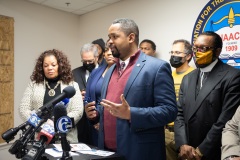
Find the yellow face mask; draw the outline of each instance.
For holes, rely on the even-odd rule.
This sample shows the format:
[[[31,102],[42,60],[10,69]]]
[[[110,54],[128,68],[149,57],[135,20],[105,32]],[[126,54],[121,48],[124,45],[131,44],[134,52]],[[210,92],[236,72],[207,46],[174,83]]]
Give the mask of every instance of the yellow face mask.
[[[212,63],[213,59],[213,51],[211,50],[204,52],[196,52],[195,55],[195,62],[196,64],[202,66],[200,65],[205,65],[205,66],[211,63]]]

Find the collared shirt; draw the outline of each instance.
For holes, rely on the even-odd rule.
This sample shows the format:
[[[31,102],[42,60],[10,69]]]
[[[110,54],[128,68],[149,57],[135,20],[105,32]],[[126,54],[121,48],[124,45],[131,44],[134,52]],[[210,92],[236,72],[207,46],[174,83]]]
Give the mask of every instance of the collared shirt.
[[[124,71],[128,65],[130,60],[130,56],[129,58],[124,61],[122,61],[123,60],[119,59],[119,64],[121,64],[123,62],[125,63],[125,65],[122,71]]]
[[[218,61],[218,59],[217,59],[209,65],[203,68],[200,68],[201,72],[210,72],[217,63]]]

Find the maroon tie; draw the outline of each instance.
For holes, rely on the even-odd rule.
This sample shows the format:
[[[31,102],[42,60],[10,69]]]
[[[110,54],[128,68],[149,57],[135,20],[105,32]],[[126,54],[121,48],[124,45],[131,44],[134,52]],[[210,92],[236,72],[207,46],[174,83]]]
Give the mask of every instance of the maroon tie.
[[[122,62],[120,65],[119,70],[118,74],[119,72],[119,77],[121,75],[123,71],[125,66],[125,62]]]

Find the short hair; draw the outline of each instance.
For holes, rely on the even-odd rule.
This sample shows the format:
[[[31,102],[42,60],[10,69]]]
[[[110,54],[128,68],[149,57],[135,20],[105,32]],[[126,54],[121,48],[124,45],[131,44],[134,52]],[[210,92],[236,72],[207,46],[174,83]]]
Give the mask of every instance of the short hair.
[[[72,81],[73,81],[73,75],[71,70],[71,66],[68,59],[67,60],[67,56],[63,54],[64,53],[58,50],[54,49],[52,50],[48,50],[42,53],[41,54],[37,60],[36,59],[36,64],[33,72],[31,76],[30,77],[31,80],[36,82],[37,83],[43,83],[43,82],[45,78],[43,66],[43,62],[45,57],[53,55],[57,59],[58,67],[58,71],[59,81],[60,79],[63,83],[68,84]]]
[[[81,57],[83,53],[86,52],[92,52],[94,57],[98,57],[98,49],[97,48],[94,44],[90,43],[86,43],[88,44],[84,44],[81,49],[80,52]]]
[[[121,18],[119,19],[115,19],[112,24],[116,24],[119,23],[120,25],[121,30],[126,34],[124,35],[130,35],[128,34],[134,33],[135,35],[135,41],[138,46],[139,40],[139,30],[137,25],[133,20],[125,18]]]
[[[140,45],[145,42],[148,43],[150,43],[153,50],[156,51],[156,45],[153,41],[148,39],[145,39],[141,41]]]
[[[192,58],[192,52],[193,54],[192,50],[192,46],[189,41],[188,41],[184,39],[177,39],[179,40],[175,40],[173,43],[173,45],[179,43],[183,43],[184,45],[184,53],[191,55],[191,58],[187,61],[190,62]]]
[[[211,36],[214,37],[214,41],[213,44],[215,48],[221,48],[222,50],[223,43],[221,37],[216,33],[212,31],[206,31],[202,33],[201,32],[200,36],[203,35]]]

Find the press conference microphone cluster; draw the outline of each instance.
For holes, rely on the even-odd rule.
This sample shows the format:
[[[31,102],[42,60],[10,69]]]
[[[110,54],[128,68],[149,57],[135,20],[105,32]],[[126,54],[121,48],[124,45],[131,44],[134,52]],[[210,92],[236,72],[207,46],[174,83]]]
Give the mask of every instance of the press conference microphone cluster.
[[[54,105],[66,98],[70,98],[74,96],[76,92],[74,88],[70,86],[69,86],[65,88],[64,88],[62,93],[54,98],[52,100],[40,107],[36,114],[37,116],[41,118],[41,122],[36,126],[29,124],[29,122],[28,121],[15,128],[12,128],[8,130],[2,134],[2,138],[7,142],[8,142],[14,139],[14,137],[20,129],[24,132],[20,138],[21,139],[16,140],[10,148],[9,151],[11,154],[15,154],[16,156],[16,158],[21,158],[26,154],[25,151],[26,146],[28,142],[33,136],[38,128],[46,121],[50,118],[53,108]],[[44,141],[44,139],[39,139],[42,141]],[[28,127],[27,129],[24,127]]]
[[[38,141],[34,142],[32,147],[28,152],[22,159],[23,160],[37,160],[41,158],[41,156],[45,151],[46,146],[50,143],[53,138],[55,133],[54,129],[54,125],[52,120],[48,119],[40,128],[40,132],[37,135],[37,137]]]
[[[42,154],[45,152],[45,149],[47,145],[51,142],[54,137],[55,134],[54,123],[51,119],[49,119],[38,129],[39,131],[37,134],[37,140],[39,141],[34,142],[31,149],[29,149],[28,153],[21,159],[23,160],[36,160],[41,159]],[[66,109],[66,106],[70,99],[66,98],[65,99],[55,105],[55,107],[59,108],[58,107],[59,105],[64,106]]]
[[[61,140],[61,144],[63,152],[62,157],[61,156],[60,160],[72,160],[72,158],[69,153],[69,152],[71,149],[71,148],[68,142],[66,137],[66,133],[73,127],[73,123],[71,119],[67,115],[66,107],[65,106],[60,104],[54,107],[54,116],[55,132],[57,132],[58,133]]]

